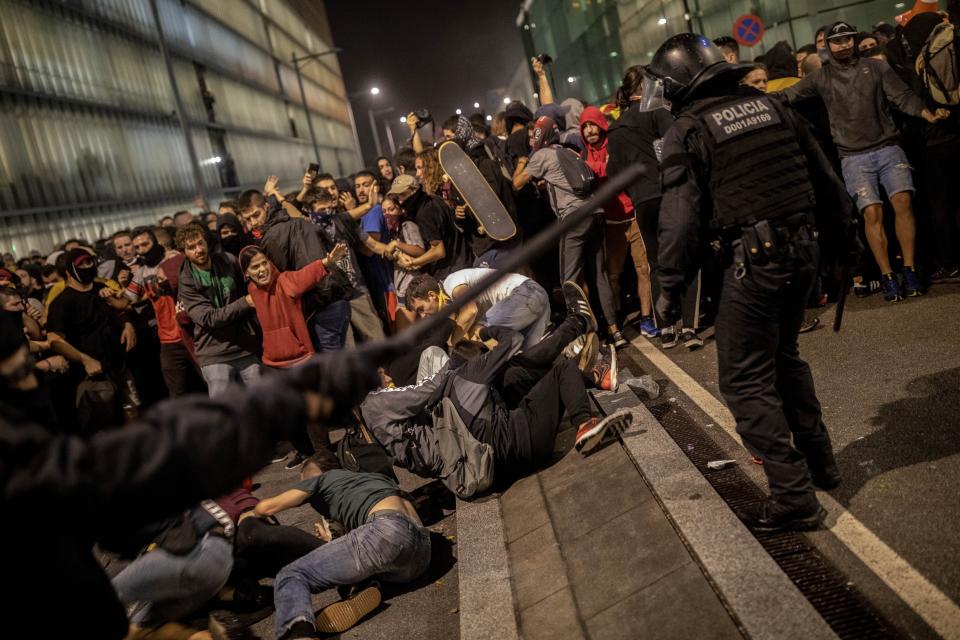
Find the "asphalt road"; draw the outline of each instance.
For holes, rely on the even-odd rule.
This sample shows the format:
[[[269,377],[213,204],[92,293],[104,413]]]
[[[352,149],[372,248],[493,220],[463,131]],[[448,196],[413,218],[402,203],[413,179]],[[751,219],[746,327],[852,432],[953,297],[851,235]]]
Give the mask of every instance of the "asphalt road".
[[[801,354],[809,361],[845,482],[830,494],[864,525],[955,603],[960,603],[960,498],[960,331],[960,284],[945,284],[932,288],[927,296],[892,304],[884,302],[878,294],[866,299],[849,298],[841,334],[832,332],[833,307],[811,313],[822,315],[820,328],[800,337]],[[881,581],[826,530],[810,537],[904,636],[933,637],[932,631]],[[665,352],[698,383],[719,399],[715,343],[709,339],[703,349],[689,353],[681,346]],[[666,383],[664,393],[677,397],[731,455],[744,452],[725,432],[714,427],[690,400]],[[760,486],[765,486],[761,468],[747,469]],[[625,354],[627,363],[637,357],[636,351]]]

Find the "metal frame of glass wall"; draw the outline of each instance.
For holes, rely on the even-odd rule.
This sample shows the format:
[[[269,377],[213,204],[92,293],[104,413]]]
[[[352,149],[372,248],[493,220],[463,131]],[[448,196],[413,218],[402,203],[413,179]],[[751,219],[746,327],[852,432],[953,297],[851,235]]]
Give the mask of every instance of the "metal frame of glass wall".
[[[205,197],[212,201],[250,187],[260,187],[268,174],[280,175],[282,183],[293,187],[314,155],[291,57],[333,48],[282,1],[215,0],[0,0],[0,205],[0,247],[21,256],[34,249],[46,251],[67,237],[96,238],[136,223],[153,222],[179,208],[192,208],[197,184],[187,148],[188,136],[195,150]],[[340,175],[360,167],[337,57],[329,55],[303,67],[304,92],[318,140],[321,168]],[[166,71],[151,6],[155,2],[173,73]],[[171,74],[180,94],[187,130],[182,129],[171,84]]]

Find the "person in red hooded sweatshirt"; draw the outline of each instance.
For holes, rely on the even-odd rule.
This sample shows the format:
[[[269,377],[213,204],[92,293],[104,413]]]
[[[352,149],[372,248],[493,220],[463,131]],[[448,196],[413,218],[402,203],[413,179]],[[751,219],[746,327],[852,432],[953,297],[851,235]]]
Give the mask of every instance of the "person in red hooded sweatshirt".
[[[260,247],[252,245],[242,248],[238,257],[241,268],[248,283],[247,303],[254,308],[263,334],[262,362],[268,368],[281,369],[293,367],[308,360],[315,352],[303,312],[301,297],[312,289],[327,275],[329,266],[347,255],[347,246],[339,242],[323,259],[314,261],[295,271],[279,272]],[[310,424],[307,429],[313,449],[327,461],[335,460],[327,429],[323,425]],[[301,465],[309,454],[309,445],[305,440],[292,442],[297,452],[285,467],[292,470]]]
[[[340,242],[321,260],[317,260],[297,271],[279,272],[263,251],[257,246],[247,246],[240,251],[239,260],[242,271],[249,282],[248,287],[247,303],[254,307],[263,333],[262,364],[274,368],[289,368],[305,361],[315,353],[304,317],[301,300],[302,296],[314,288],[327,274],[327,266],[346,255],[347,247]]]
[[[630,197],[626,192],[621,192],[616,199],[608,200],[604,206],[604,225],[607,254],[607,268],[609,281],[618,307],[620,299],[620,279],[629,250],[637,276],[637,295],[640,302],[641,312],[639,327],[643,335],[652,338],[660,334],[652,315],[652,289],[649,263],[645,245],[634,212],[634,207]],[[585,144],[581,157],[597,177],[599,184],[607,178],[608,150],[608,123],[598,107],[589,106],[584,109],[579,122],[580,132]]]

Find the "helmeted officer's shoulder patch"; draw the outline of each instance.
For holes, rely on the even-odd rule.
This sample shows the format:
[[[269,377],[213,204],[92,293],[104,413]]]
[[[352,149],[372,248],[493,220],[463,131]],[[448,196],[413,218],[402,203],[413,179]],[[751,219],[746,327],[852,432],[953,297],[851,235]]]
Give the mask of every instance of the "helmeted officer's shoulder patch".
[[[773,104],[771,98],[763,96],[745,98],[736,102],[728,102],[706,110],[700,115],[716,142],[720,143],[750,132],[777,125],[782,122],[781,116]]]

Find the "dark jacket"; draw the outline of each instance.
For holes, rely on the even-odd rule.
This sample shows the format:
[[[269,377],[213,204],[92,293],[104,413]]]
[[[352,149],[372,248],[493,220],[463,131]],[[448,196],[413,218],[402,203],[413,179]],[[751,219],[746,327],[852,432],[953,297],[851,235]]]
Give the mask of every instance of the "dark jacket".
[[[137,421],[90,439],[53,434],[34,424],[0,421],[0,506],[8,516],[0,530],[0,550],[4,572],[16,586],[5,595],[5,610],[17,613],[9,618],[6,632],[9,637],[38,637],[50,635],[41,628],[50,615],[51,588],[70,594],[57,604],[56,611],[87,637],[107,640],[123,638],[128,632],[127,617],[108,579],[92,553],[93,542],[122,526],[129,530],[175,514],[207,498],[224,494],[264,465],[276,441],[289,439],[306,424],[304,398],[284,373],[262,381],[247,394],[234,388],[215,399],[194,395],[155,405]]]
[[[293,218],[280,207],[276,207],[268,213],[267,219],[262,228],[261,247],[266,255],[280,272],[300,270],[327,256],[327,248],[315,225],[309,218]],[[331,302],[354,297],[356,292],[343,273],[333,267],[330,278],[323,279],[310,293],[303,296],[304,315],[308,317]],[[338,231],[341,225],[350,226],[347,222],[337,219]],[[345,216],[355,228],[355,224],[346,213],[337,216]],[[351,250],[356,250],[349,235],[347,243],[351,245]]]
[[[282,208],[278,207],[269,211],[265,222],[262,228],[261,247],[271,261],[281,272],[301,269],[312,263],[325,257],[326,253],[319,238],[314,224],[308,218],[292,218]]]
[[[364,424],[380,444],[387,450],[396,465],[425,478],[435,478],[442,465],[442,458],[433,438],[431,413],[436,391],[451,373],[445,366],[441,371],[417,384],[399,387],[381,389],[370,393],[359,406]]]
[[[710,155],[698,129],[681,117],[664,138],[662,180],[664,191],[660,211],[658,238],[659,245],[658,276],[664,297],[679,299],[696,276],[703,260],[711,237],[710,222],[713,217],[709,187]],[[831,247],[835,252],[844,250],[856,210],[843,183],[834,172],[828,160],[808,128],[790,108],[781,108],[783,119],[795,131],[800,148],[804,155],[816,196],[816,220],[821,244]],[[694,101],[688,108],[695,108],[700,101]],[[748,88],[738,91],[753,91]]]
[[[221,294],[225,304],[220,308],[213,306],[214,294],[211,287],[201,287],[195,278],[191,263],[186,259],[180,269],[178,292],[178,299],[194,324],[194,341],[198,365],[203,366],[234,361],[246,356],[258,354],[261,343],[252,322],[252,309],[245,299],[244,277],[235,258],[229,253],[210,254],[212,271],[221,279],[232,280],[232,286]]]
[[[492,338],[498,342],[493,349],[471,359],[445,376],[431,401],[431,406],[438,405],[443,397],[447,397],[452,401],[465,425],[476,439],[493,447],[496,462],[510,463],[527,461],[531,458],[529,433],[521,430],[522,424],[511,424],[510,409],[498,390],[502,386],[504,373],[513,357],[521,350],[524,336],[505,327],[490,326],[482,329],[481,334],[482,339]]]
[[[472,264],[464,235],[457,226],[453,211],[438,197],[430,195],[420,189],[403,203],[403,208],[407,217],[419,226],[424,240],[429,243],[434,239],[441,239],[444,243],[445,257],[427,266],[425,271],[441,280],[451,273]],[[430,238],[431,232],[436,232],[442,238]]]
[[[491,188],[503,204],[515,225],[517,221],[515,201],[511,182],[506,179],[500,168],[500,164],[488,156],[482,144],[466,152]],[[474,256],[479,257],[488,251],[495,248],[506,248],[518,245],[523,237],[518,228],[518,233],[511,239],[504,241],[497,241],[486,235],[478,234],[479,223],[473,215],[468,214],[458,225],[462,230]]]
[[[660,186],[656,148],[673,123],[673,117],[667,109],[660,109],[644,112],[635,107],[630,107],[609,127],[607,148],[608,154],[607,174],[612,177],[631,165],[640,164],[647,170],[646,174],[628,188],[627,192],[634,205],[660,197]]]
[[[842,157],[863,153],[898,144],[900,136],[890,110],[891,105],[905,114],[919,117],[925,106],[921,98],[914,94],[885,61],[873,59],[855,59],[851,64],[843,64],[835,60],[783,91],[774,94],[792,103],[815,97],[822,98],[829,114],[831,134]]]
[[[498,340],[493,349],[462,364],[451,362],[437,373],[416,385],[380,390],[369,394],[360,407],[364,423],[400,466],[424,477],[436,477],[436,470],[442,466],[441,457],[430,434],[432,422],[431,413],[445,396],[452,401],[465,425],[477,440],[491,446],[497,461],[508,463],[530,461],[530,435],[517,424],[511,424],[509,407],[498,391],[510,361],[521,349],[523,338],[519,333],[503,327],[487,327],[482,330],[482,337]]]

